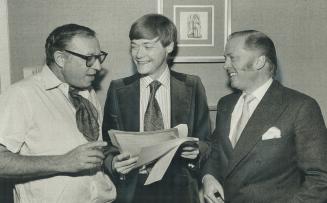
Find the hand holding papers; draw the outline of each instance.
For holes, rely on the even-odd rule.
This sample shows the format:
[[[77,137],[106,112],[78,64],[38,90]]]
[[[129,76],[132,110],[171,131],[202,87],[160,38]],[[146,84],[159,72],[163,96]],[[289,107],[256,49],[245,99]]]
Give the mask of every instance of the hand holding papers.
[[[151,171],[145,183],[147,185],[157,181],[161,180],[168,167],[176,152],[180,145],[186,142],[198,143],[198,138],[191,137],[187,137],[188,130],[186,124],[182,124],[173,128],[165,130],[158,131],[142,132],[128,132],[112,130],[109,131],[109,135],[112,142],[114,146],[118,147],[121,153],[128,152],[133,156],[138,156],[139,158],[135,166],[136,167],[140,167],[148,164],[156,160],[156,162]]]
[[[192,142],[186,142],[182,144],[183,145],[179,147],[183,149],[182,150],[181,157],[188,159],[196,159],[199,154],[199,148],[198,143]]]
[[[138,157],[132,157],[131,159],[131,155],[128,153],[122,153],[116,156],[115,156],[112,162],[113,166],[113,169],[117,171],[120,175],[121,173],[120,179],[123,180],[125,179],[124,175],[129,173],[132,169],[133,170],[136,164]]]

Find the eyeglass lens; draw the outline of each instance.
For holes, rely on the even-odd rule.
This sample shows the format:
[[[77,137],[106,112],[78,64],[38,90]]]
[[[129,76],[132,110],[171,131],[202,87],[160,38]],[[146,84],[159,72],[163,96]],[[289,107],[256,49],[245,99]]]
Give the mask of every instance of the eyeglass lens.
[[[95,64],[96,59],[98,59],[101,65],[103,63],[107,55],[103,53],[102,54],[96,55],[88,56],[86,60],[86,66],[89,67],[93,66],[94,62]]]

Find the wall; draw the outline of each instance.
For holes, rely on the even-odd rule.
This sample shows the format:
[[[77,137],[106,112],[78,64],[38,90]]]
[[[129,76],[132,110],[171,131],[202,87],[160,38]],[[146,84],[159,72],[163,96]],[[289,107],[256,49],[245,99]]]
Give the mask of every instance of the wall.
[[[233,16],[232,14],[232,30],[255,29],[262,31],[269,35],[275,43],[276,48],[279,61],[280,74],[282,83],[288,87],[296,89],[309,95],[317,99],[323,112],[325,120],[327,119],[327,95],[324,91],[327,87],[327,75],[326,71],[327,59],[326,55],[327,51],[327,28],[326,24],[327,20],[327,0],[316,0],[312,1],[308,0],[250,0],[234,0],[232,3]]]
[[[91,27],[97,32],[103,50],[109,52],[109,58],[103,63],[104,69],[108,71],[106,76],[101,85],[103,89],[99,91],[99,96],[102,103],[104,103],[106,91],[111,79],[126,76],[132,74],[132,64],[129,57],[129,44],[128,35],[129,27],[136,18],[146,13],[156,11],[156,5],[153,0],[144,0],[140,1],[128,0],[65,0],[58,0],[54,1],[48,0],[20,0],[16,1],[8,1],[9,7],[9,21],[10,35],[11,55],[13,56],[11,61],[12,67],[12,81],[18,81],[23,77],[22,72],[22,67],[27,66],[41,65],[44,61],[44,44],[47,36],[54,28],[60,25],[73,22]]]
[[[0,31],[1,29],[0,36],[0,59],[1,63],[0,72],[0,93],[11,85],[10,76],[10,61],[9,46],[8,15],[8,8],[7,1],[5,0],[0,0]]]
[[[79,23],[90,27],[97,31],[103,50],[110,52],[109,60],[104,63],[104,67],[108,72],[101,84],[102,88],[98,92],[101,103],[104,103],[107,88],[111,80],[122,77],[131,75],[134,70],[129,55],[129,46],[128,33],[130,26],[135,19],[146,13],[157,12],[157,0],[58,0],[54,1],[48,0],[17,0],[15,1],[8,1],[11,60],[11,75],[14,82],[22,79],[22,67],[26,66],[41,65],[44,59],[43,48],[45,40],[50,31],[59,25],[71,22]],[[269,34],[276,44],[281,70],[280,74],[283,84],[304,92],[317,99],[321,106],[325,117],[327,116],[327,95],[321,90],[327,88],[325,69],[327,58],[325,54],[327,50],[325,33],[327,33],[327,11],[327,1],[323,0],[310,1],[306,0],[232,0],[232,31],[247,29],[257,29]],[[199,75],[205,86],[209,105],[216,105],[217,100],[222,96],[230,92],[226,84],[227,79],[221,63],[215,64],[177,64],[172,68],[181,72]]]

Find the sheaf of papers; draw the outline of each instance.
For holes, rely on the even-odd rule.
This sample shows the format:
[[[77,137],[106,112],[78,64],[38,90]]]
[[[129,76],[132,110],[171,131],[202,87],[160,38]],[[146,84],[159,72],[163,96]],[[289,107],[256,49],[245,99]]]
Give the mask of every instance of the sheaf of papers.
[[[147,179],[144,185],[148,185],[154,182],[161,180],[165,173],[172,160],[180,145],[188,141],[194,142],[198,142],[198,138],[191,137],[187,137],[188,129],[186,124],[181,124],[173,128],[164,130],[157,131],[139,132],[131,132],[112,130],[109,131],[109,134],[112,144],[117,147],[121,152],[129,152],[133,156],[138,156],[139,158],[137,162],[135,167],[137,168],[150,163],[153,162],[155,163],[151,170]]]

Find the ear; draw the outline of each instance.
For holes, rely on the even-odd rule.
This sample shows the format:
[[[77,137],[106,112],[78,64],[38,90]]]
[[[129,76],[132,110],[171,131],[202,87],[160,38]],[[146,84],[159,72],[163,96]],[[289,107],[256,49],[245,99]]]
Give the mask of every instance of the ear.
[[[258,57],[255,63],[255,69],[258,70],[262,69],[265,65],[266,61],[266,56],[262,55]]]
[[[174,47],[174,42],[172,42],[167,46],[166,47],[167,54],[169,54],[173,51]]]
[[[54,58],[55,62],[59,67],[63,68],[64,66],[65,61],[66,57],[62,51],[56,51],[54,54]]]

